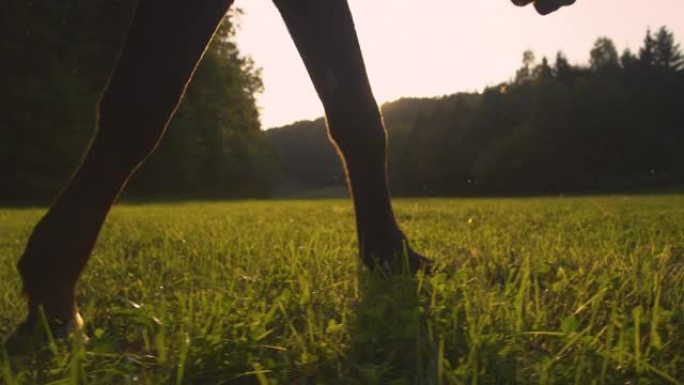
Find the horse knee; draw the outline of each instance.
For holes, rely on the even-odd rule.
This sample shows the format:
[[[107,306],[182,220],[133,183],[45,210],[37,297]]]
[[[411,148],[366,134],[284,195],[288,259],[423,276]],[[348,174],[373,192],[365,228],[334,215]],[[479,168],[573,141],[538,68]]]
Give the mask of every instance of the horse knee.
[[[328,135],[346,158],[359,154],[367,157],[376,154],[383,156],[386,150],[387,136],[380,114],[377,108],[345,108],[343,103],[341,108],[338,107],[334,112],[327,113],[327,117]]]

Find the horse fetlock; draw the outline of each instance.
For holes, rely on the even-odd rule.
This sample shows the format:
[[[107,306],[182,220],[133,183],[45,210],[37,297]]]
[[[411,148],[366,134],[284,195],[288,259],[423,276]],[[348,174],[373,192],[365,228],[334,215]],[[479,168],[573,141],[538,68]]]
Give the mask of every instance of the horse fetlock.
[[[407,239],[401,231],[398,230],[386,236],[382,237],[369,237],[361,242],[360,247],[360,252],[362,260],[366,266],[373,271],[380,271],[396,273],[414,273],[418,271],[422,271],[429,272],[432,266],[432,261],[413,250],[409,244]]]
[[[62,323],[69,323],[79,318],[74,296],[75,282],[67,281],[65,275],[61,273],[60,269],[53,269],[45,263],[29,254],[24,254],[17,265],[18,270],[22,279],[24,294],[28,302],[29,308],[28,320],[37,320],[41,317],[41,313],[50,320]]]

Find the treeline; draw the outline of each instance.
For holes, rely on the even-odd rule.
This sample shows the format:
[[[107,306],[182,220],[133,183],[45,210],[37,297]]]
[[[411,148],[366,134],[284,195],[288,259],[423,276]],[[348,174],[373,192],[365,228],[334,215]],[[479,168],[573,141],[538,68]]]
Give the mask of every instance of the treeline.
[[[0,77],[0,157],[0,201],[34,202],[49,200],[58,192],[80,161],[94,130],[94,114],[96,102],[121,49],[137,0],[93,1],[64,0],[57,2],[10,1],[1,7],[0,20],[2,27]],[[130,197],[222,197],[267,195],[276,179],[277,161],[260,128],[254,95],[262,86],[258,72],[249,60],[241,56],[233,40],[235,13],[226,16],[205,56],[159,149],[139,171],[131,182],[126,194]]]
[[[597,192],[663,188],[684,183],[684,62],[680,48],[670,31],[663,27],[655,33],[648,31],[638,52],[625,51],[619,53],[610,38],[599,38],[590,52],[590,62],[584,65],[572,65],[560,51],[551,63],[546,57],[538,62],[530,51],[524,53],[522,65],[512,80],[473,94],[458,94],[436,99],[407,99],[385,105],[383,111],[390,135],[390,177],[393,193],[405,195],[453,195]],[[339,166],[321,170],[335,154],[321,139],[318,144],[328,152],[301,146],[314,134],[322,139],[323,121],[298,123],[267,133],[280,154],[291,186],[326,186],[339,178]],[[282,139],[300,135],[301,139]]]
[[[648,32],[638,52],[618,52],[610,38],[599,38],[591,51],[589,64],[572,65],[562,53],[536,61],[532,52],[526,52],[514,78],[480,93],[457,94],[440,98],[404,99],[383,105],[384,118],[389,130],[390,156],[390,182],[395,195],[443,195],[564,193],[668,187],[684,182],[684,63],[681,50],[666,27],[654,33]],[[137,0],[89,1],[66,0],[58,2],[9,2],[0,8],[3,38],[0,42],[0,90],[0,202],[44,202],[55,196],[79,162],[95,127],[94,114],[95,104],[120,51]],[[138,172],[126,192],[128,198],[195,198],[258,197],[283,193],[289,195],[344,184],[340,161],[327,139],[322,119],[261,132],[254,97],[262,86],[258,71],[238,50],[233,41],[235,14],[228,14],[212,42],[158,151]]]

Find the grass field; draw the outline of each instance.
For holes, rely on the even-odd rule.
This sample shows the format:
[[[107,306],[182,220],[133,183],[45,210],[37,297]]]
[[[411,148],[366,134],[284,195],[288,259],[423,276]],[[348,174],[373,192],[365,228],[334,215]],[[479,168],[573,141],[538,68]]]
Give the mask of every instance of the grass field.
[[[119,205],[112,211],[78,291],[90,338],[88,346],[59,347],[28,358],[0,358],[0,383],[177,384],[605,384],[684,384],[684,195],[654,196],[510,199],[455,199],[399,200],[395,203],[399,219],[416,249],[436,259],[437,265],[434,275],[376,277],[358,266],[350,201],[285,201]],[[31,228],[44,209],[0,209],[0,335],[5,335],[21,320],[24,310],[14,265]]]

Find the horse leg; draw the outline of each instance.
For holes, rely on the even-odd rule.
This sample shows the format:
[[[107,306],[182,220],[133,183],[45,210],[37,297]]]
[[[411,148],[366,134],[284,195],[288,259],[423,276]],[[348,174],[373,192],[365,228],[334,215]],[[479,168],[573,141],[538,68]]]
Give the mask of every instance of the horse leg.
[[[388,188],[386,152],[387,137],[379,109],[372,93],[365,69],[351,14],[346,0],[313,1],[309,0],[274,0],[284,20],[323,104],[325,111],[329,137],[336,146],[345,166],[347,181],[354,203],[360,252],[363,262],[372,269],[378,264],[393,269],[402,268],[401,257],[407,256],[411,270],[427,267],[428,260],[410,249],[393,215]]]
[[[133,172],[157,146],[195,68],[216,28],[233,0],[174,1],[154,0],[141,0],[119,61],[98,105],[97,118],[98,130],[82,163],[66,187],[46,214],[35,227],[18,265],[28,303],[28,318],[21,328],[33,330],[38,321],[41,307],[53,331],[80,326],[81,320],[75,303],[74,292],[77,281],[89,258],[106,215]]]

